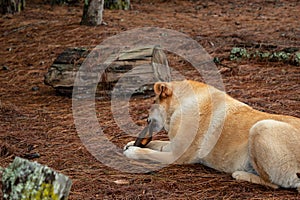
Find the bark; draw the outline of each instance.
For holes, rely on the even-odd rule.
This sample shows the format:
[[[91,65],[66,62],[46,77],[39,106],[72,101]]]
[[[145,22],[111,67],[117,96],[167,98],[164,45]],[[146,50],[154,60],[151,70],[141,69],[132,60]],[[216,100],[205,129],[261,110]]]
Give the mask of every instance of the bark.
[[[136,86],[141,79],[146,83],[145,86],[134,92],[134,94],[146,94],[153,91],[153,85],[157,80],[164,81],[171,81],[171,76],[167,58],[162,49],[156,47],[150,46],[148,47],[134,49],[122,52],[118,55],[116,60],[107,68],[97,87],[96,96],[100,97],[105,95],[108,96],[113,88],[116,90],[119,88],[114,88],[115,85],[126,72],[127,80],[120,85],[130,91]],[[69,96],[72,94],[73,86],[76,75],[82,63],[90,52],[88,49],[82,48],[73,48],[71,49],[67,49],[58,56],[46,74],[44,80],[45,84],[52,86],[54,88],[61,94]],[[95,80],[98,75],[95,73],[86,72],[87,80]],[[84,74],[83,70],[81,73]]]
[[[82,18],[81,23],[81,25],[94,26],[100,25],[102,22],[102,16],[103,10],[104,0],[85,0],[84,5]]]
[[[67,200],[71,186],[71,180],[66,176],[62,174],[56,172],[46,166],[41,165],[35,162],[31,162],[22,158],[16,157],[14,161],[10,164],[8,168],[4,169],[2,175],[2,182],[3,200],[19,200],[36,199]]]

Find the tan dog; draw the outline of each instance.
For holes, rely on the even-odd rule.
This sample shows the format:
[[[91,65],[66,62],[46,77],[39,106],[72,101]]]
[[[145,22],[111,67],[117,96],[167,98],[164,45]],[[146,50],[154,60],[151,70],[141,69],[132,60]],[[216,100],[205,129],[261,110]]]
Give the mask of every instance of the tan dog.
[[[297,188],[300,193],[300,119],[289,116],[269,114],[255,110],[243,103],[232,98],[223,92],[205,84],[193,81],[181,81],[168,83],[160,82],[155,84],[154,89],[156,96],[156,103],[150,111],[149,118],[151,122],[153,131],[158,131],[164,127],[168,133],[169,141],[152,141],[144,148],[133,146],[134,141],[127,144],[124,149],[124,153],[128,158],[137,159],[146,159],[163,163],[201,163],[217,170],[229,173],[236,179],[264,185],[274,188],[282,187],[289,188]]]

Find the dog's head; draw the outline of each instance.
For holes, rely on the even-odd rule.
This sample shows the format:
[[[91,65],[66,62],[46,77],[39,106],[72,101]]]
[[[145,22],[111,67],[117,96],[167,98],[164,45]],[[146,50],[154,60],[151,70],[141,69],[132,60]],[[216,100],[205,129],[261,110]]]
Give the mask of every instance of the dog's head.
[[[162,82],[158,82],[154,84],[155,99],[155,103],[150,110],[149,117],[148,121],[155,120],[155,130],[165,128],[166,132],[169,130],[170,120],[171,117],[177,109],[177,113],[183,111],[184,108],[182,106],[188,103],[185,101],[194,101],[195,103],[196,98],[194,84],[192,81],[185,80],[185,81]]]
[[[148,124],[140,133],[134,144],[135,146],[144,147],[151,141],[153,132],[158,132],[163,129],[167,130],[168,131],[170,118],[169,109],[171,104],[172,90],[170,83],[159,82],[154,85],[154,91],[156,95],[155,99],[155,103],[152,106],[149,112],[149,115],[147,120]]]
[[[163,129],[163,128],[168,131],[169,127],[170,117],[172,113],[171,109],[174,102],[173,101],[173,90],[172,83],[162,82],[156,82],[154,86],[155,98],[155,102],[153,106],[151,108],[149,114],[148,121],[154,122],[153,123],[153,130],[155,131],[159,131]]]
[[[164,128],[168,133],[169,131],[172,116],[176,111],[177,117],[181,115],[186,109],[183,105],[187,103],[186,101],[190,101],[190,104],[195,98],[195,93],[193,83],[190,81],[180,81],[178,82],[159,82],[155,83],[154,87],[155,97],[155,101],[151,108],[149,112],[148,122],[148,126],[140,133],[139,138],[150,138],[141,142],[136,142],[137,146],[143,146],[148,143],[149,143],[152,137],[152,132],[158,132]],[[178,119],[176,123],[179,123]]]

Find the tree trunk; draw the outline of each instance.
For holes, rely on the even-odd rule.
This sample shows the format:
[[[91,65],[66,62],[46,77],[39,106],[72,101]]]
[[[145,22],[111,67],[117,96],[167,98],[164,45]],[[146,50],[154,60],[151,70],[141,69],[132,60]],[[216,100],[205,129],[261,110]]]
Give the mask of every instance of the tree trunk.
[[[49,168],[50,167],[43,166],[35,162],[31,162],[22,158],[16,157],[12,164],[9,165],[9,167],[3,170],[2,178],[2,182],[3,200],[16,200],[39,199],[52,199],[67,200],[71,186],[71,180],[64,175],[56,172]]]
[[[82,25],[95,26],[100,25],[102,22],[102,16],[103,10],[104,0],[85,0],[84,5],[83,14],[82,19],[80,24]]]
[[[23,10],[24,10],[25,6],[25,0],[0,0],[0,8],[1,14],[13,14],[17,12],[19,12]]]
[[[113,9],[128,10],[130,9],[130,0],[104,0],[104,8],[107,9]]]

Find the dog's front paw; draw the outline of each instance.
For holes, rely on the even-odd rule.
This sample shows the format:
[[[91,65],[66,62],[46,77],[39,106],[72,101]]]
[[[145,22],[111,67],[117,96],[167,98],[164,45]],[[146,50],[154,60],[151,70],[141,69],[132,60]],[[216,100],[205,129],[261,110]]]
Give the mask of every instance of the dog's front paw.
[[[129,142],[124,146],[123,151],[126,151],[129,147],[134,145],[135,141],[131,141]]]
[[[138,151],[142,148],[130,145],[128,145],[129,143],[124,147],[124,151],[123,154],[127,157],[131,159],[140,159],[139,156]]]
[[[245,175],[246,174],[242,171],[234,171],[236,172],[232,173],[232,177],[237,180],[243,180]]]

